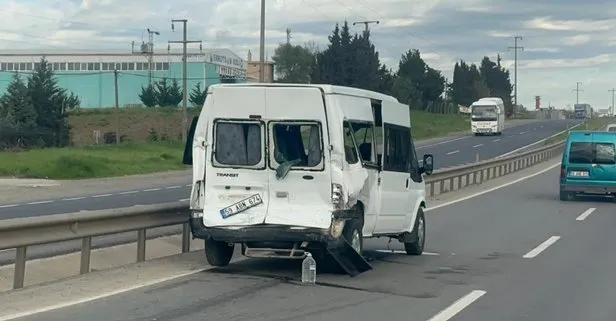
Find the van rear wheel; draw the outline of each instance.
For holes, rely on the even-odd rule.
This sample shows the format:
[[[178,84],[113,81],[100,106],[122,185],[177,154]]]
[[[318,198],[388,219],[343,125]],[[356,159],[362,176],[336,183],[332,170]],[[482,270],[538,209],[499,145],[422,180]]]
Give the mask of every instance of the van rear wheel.
[[[205,249],[206,259],[208,263],[212,266],[219,267],[227,266],[229,264],[234,252],[234,244],[230,244],[226,242],[217,241],[212,239],[207,239],[209,240],[205,240]]]

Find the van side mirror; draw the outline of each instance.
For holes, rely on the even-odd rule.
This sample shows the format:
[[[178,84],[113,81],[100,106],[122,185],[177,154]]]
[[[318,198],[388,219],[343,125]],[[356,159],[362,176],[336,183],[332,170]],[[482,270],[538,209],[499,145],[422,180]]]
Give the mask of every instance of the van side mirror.
[[[183,157],[183,164],[186,165],[191,165],[193,164],[192,160],[193,142],[197,124],[198,120],[198,116],[194,116],[192,120],[191,125],[188,132],[186,136],[186,140],[185,145]]]
[[[423,159],[423,166],[421,167],[421,171],[427,175],[431,175],[433,172],[433,158],[434,158],[432,154],[424,154]]]

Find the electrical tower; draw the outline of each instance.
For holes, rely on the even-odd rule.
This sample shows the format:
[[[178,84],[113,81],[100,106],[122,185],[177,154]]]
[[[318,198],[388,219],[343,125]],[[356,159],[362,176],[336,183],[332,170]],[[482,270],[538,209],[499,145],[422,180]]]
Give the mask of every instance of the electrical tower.
[[[581,90],[580,88],[580,84],[581,86],[582,82],[576,82],[576,88],[571,91],[576,91],[576,104],[579,104],[579,92],[583,92],[582,88]]]
[[[175,26],[173,25],[177,22],[181,22],[183,26],[183,40],[179,41],[168,41],[169,44],[175,43],[179,43],[183,44],[183,48],[182,61],[183,65],[182,100],[182,117],[181,126],[182,130],[181,137],[184,138],[187,133],[187,76],[187,43],[198,43],[202,46],[202,40],[187,40],[187,19],[173,19],[171,25],[172,31],[175,31]],[[200,51],[202,48],[200,46]]]
[[[161,34],[157,31],[152,30],[147,27],[148,37],[148,43],[142,40],[142,44],[140,46],[140,50],[136,51],[134,47],[135,47],[135,42],[132,43],[132,54],[141,54],[147,56],[148,62],[148,76],[149,84],[153,83],[152,82],[152,70],[154,50],[154,46],[153,41],[154,35],[159,35]]]
[[[524,51],[524,47],[518,46],[518,40],[522,40],[524,39],[520,36],[514,36],[514,46],[512,47],[508,47],[508,50],[514,49],[514,104],[517,108],[518,103],[518,99],[517,90],[518,89],[517,82],[517,78],[518,74],[517,69],[517,59],[518,61],[517,55],[518,49]]]
[[[369,30],[369,24],[375,23],[376,24],[380,24],[380,22],[379,20],[375,20],[373,21],[363,21],[353,22],[353,26],[357,25],[358,24],[364,24],[365,26],[365,32],[368,32]]]

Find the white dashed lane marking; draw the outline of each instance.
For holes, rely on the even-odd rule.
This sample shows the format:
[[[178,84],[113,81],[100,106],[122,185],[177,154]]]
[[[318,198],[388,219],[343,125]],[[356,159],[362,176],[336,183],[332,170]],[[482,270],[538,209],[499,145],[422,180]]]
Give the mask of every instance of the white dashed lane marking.
[[[454,150],[456,151],[452,151],[445,154],[447,155],[451,155],[454,154],[459,153],[459,150]]]
[[[89,196],[73,197],[65,198],[57,200],[49,200],[35,201],[26,203],[4,204],[0,205],[0,208],[12,208],[27,205],[37,205],[54,203],[59,202],[66,202],[82,200],[90,198],[101,198],[115,196],[124,195],[128,195],[140,193],[144,193],[157,191],[166,190],[178,189],[184,187],[191,187],[193,184],[189,184],[185,185],[178,185],[156,188],[150,188],[142,190],[135,190],[112,193],[101,194]],[[188,201],[188,199],[183,199],[179,202],[184,202]]]
[[[483,144],[477,144],[479,145],[474,145],[473,148],[477,148],[481,146],[483,146]]]

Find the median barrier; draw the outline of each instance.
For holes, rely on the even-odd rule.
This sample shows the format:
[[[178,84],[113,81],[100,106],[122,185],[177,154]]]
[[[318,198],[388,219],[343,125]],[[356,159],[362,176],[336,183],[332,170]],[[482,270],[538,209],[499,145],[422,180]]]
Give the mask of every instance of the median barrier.
[[[80,274],[90,273],[90,263],[93,237],[137,231],[137,245],[136,262],[145,261],[147,230],[167,226],[182,225],[182,244],[181,253],[189,252],[191,235],[188,220],[191,211],[185,202],[170,203],[150,205],[141,205],[124,208],[110,209],[4,220],[0,220],[0,250],[16,249],[13,279],[13,289],[23,288],[26,273],[27,247],[81,239]],[[436,171],[432,175],[424,177],[426,185],[426,196],[433,197],[504,176],[549,160],[562,153],[564,141],[527,152],[498,159],[493,159]]]

